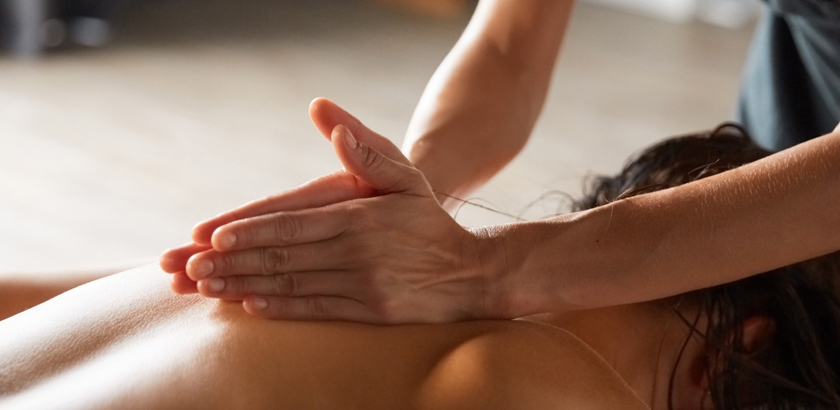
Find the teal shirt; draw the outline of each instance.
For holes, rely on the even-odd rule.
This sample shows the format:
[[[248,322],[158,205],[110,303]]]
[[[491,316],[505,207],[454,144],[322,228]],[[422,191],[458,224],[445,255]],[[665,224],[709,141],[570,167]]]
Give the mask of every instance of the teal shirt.
[[[781,150],[831,132],[840,122],[840,0],[766,0],[768,8],[757,28],[745,69],[738,103],[738,119],[750,132],[756,141],[770,150]]]

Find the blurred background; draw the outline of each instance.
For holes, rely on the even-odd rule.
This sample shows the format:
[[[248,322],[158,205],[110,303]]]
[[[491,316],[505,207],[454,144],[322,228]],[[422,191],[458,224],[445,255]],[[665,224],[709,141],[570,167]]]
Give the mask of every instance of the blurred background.
[[[153,261],[162,250],[188,241],[191,227],[197,222],[258,197],[288,189],[341,167],[328,143],[308,121],[307,106],[314,97],[328,97],[348,109],[370,127],[400,144],[414,107],[428,79],[464,29],[476,2],[457,0],[0,0],[0,151],[0,272],[93,269]],[[584,176],[617,171],[630,154],[667,136],[711,128],[732,117],[741,69],[759,7],[750,0],[593,0],[577,4],[543,114],[525,151],[472,199],[479,204],[532,220],[564,210],[563,193],[578,195]],[[512,222],[512,218],[467,205],[456,216],[465,227]]]

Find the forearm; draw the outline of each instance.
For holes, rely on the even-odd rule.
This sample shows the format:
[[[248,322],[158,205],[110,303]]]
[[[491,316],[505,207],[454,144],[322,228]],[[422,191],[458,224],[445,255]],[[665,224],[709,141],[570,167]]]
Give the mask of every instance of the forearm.
[[[500,308],[515,310],[517,315],[532,313],[613,305],[655,299],[728,282],[835,251],[840,249],[840,131],[722,174],[674,188],[623,200],[592,210],[541,221],[492,228],[481,233],[502,249],[495,263],[503,286],[521,291],[501,300]]]
[[[463,197],[482,185],[509,162],[524,147],[543,105],[553,69],[571,9],[572,0],[554,1],[485,1],[481,2],[467,29],[431,79],[418,105],[410,124],[403,149],[411,161],[425,174],[433,189],[439,193]],[[456,204],[446,196],[438,194],[438,198],[450,211]]]

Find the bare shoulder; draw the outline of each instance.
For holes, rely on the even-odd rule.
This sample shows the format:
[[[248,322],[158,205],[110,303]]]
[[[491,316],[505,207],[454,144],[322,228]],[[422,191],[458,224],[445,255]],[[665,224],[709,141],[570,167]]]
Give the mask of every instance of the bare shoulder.
[[[525,321],[489,322],[486,331],[464,343],[441,359],[425,383],[418,398],[418,408],[453,409],[622,409],[644,410],[648,408],[610,366],[586,344],[569,332],[551,326]]]

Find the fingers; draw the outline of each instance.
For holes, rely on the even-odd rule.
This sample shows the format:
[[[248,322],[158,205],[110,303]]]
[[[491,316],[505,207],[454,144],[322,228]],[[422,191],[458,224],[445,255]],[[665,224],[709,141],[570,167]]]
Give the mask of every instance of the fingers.
[[[186,269],[186,265],[189,258],[196,254],[210,249],[210,245],[197,245],[193,243],[189,243],[178,247],[165,250],[159,259],[159,263],[162,270],[168,273],[173,273],[182,272]]]
[[[329,241],[283,247],[261,247],[243,250],[220,253],[212,250],[195,256],[187,263],[187,274],[193,281],[212,277],[254,275],[272,275],[281,273],[341,269],[348,265],[346,260],[349,253],[346,244],[341,241]]]
[[[341,206],[326,208],[314,209],[292,212],[281,212],[235,221],[219,228],[214,233],[211,240],[214,250],[221,251],[226,251],[265,246],[280,246],[320,241],[335,237],[342,233],[349,226],[348,213]]]
[[[362,122],[350,114],[331,101],[325,98],[317,98],[310,103],[309,111],[310,117],[315,125],[319,130],[327,139],[332,140],[334,128],[339,125],[343,125],[348,128],[351,132],[358,140],[367,145],[391,159],[410,166],[410,161],[404,156],[397,146],[393,144],[390,140],[366,127]]]
[[[332,132],[332,140],[336,153],[347,171],[383,193],[403,193],[421,196],[433,196],[431,188],[426,181],[422,173],[410,164],[407,165],[391,159],[371,147],[357,140],[347,127],[338,124]]]
[[[178,272],[173,275],[171,279],[170,286],[173,291],[178,294],[189,294],[198,292],[197,283],[188,277],[185,272]]]
[[[254,201],[200,223],[193,228],[192,239],[197,244],[210,244],[213,232],[219,227],[237,220],[275,212],[288,211],[320,207],[349,200],[369,197],[377,194],[383,187],[373,188],[358,179],[352,174],[340,171],[311,181],[295,189]],[[310,115],[317,128],[328,138],[332,138],[333,129],[340,124],[345,125],[359,141],[376,152],[397,163],[405,165],[413,169],[410,162],[391,141],[367,128],[357,119],[327,99],[320,98],[313,101],[310,106]],[[387,188],[389,184],[383,184]]]
[[[297,298],[254,296],[248,296],[243,301],[243,307],[248,313],[270,319],[295,320],[336,320],[375,323],[386,323],[383,319],[378,317],[362,303],[356,300],[338,297],[314,296]]]
[[[300,272],[263,276],[235,276],[211,278],[198,281],[198,292],[204,296],[232,300],[241,300],[250,295],[297,297],[317,295],[357,294],[363,294],[365,290],[358,280],[353,280],[353,274],[343,271],[322,271],[318,272]]]
[[[277,212],[316,208],[349,200],[369,197],[376,194],[376,190],[358,179],[353,175],[342,170],[310,181],[294,189],[260,199],[197,224],[192,230],[192,238],[195,243],[209,245],[214,231],[219,227],[234,221],[261,215]]]

